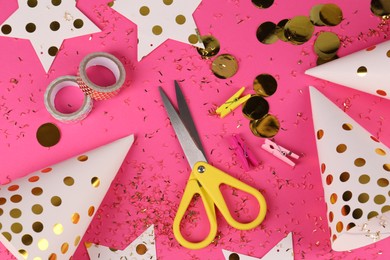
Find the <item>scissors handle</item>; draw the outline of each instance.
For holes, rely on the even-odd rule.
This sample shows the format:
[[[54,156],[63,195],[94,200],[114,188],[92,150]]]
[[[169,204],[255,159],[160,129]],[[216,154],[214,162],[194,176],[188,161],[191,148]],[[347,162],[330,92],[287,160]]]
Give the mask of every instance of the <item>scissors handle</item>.
[[[176,239],[181,245],[187,248],[192,249],[200,249],[205,247],[209,245],[214,239],[217,233],[217,227],[215,207],[211,199],[195,178],[193,178],[192,172],[188,181],[176,214],[173,224],[173,232]],[[195,194],[199,194],[204,204],[205,210],[209,221],[210,227],[209,233],[206,238],[201,241],[197,242],[191,242],[184,238],[181,232],[180,227],[181,222],[186,212],[191,201]]]
[[[242,230],[248,230],[257,227],[265,218],[267,207],[265,199],[261,192],[249,185],[248,185],[216,168],[205,162],[196,163],[192,172],[205,190],[213,202],[217,207],[228,223],[228,224],[237,229]],[[228,208],[220,189],[221,184],[225,184],[232,187],[252,195],[256,199],[259,204],[259,211],[255,219],[247,223],[237,222],[232,216]]]

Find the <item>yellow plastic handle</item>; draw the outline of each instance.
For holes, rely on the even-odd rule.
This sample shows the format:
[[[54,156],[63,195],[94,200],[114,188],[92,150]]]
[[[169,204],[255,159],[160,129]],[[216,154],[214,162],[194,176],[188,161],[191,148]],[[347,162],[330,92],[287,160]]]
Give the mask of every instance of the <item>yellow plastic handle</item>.
[[[266,214],[267,208],[266,202],[262,194],[256,189],[248,185],[229,175],[205,162],[196,163],[192,172],[194,176],[200,183],[205,191],[224,217],[228,223],[228,224],[237,229],[244,230],[252,229],[258,226],[264,219]],[[251,195],[255,197],[258,202],[260,207],[258,215],[255,219],[248,223],[242,223],[235,220],[232,216],[227,206],[220,189],[220,184],[225,184],[234,188],[238,189]]]
[[[176,239],[181,245],[187,248],[192,249],[200,249],[205,247],[209,245],[214,239],[216,235],[217,231],[217,227],[215,207],[212,199],[208,196],[203,187],[200,187],[198,182],[194,176],[192,172],[187,184],[177,211],[173,224],[173,232]],[[191,242],[185,239],[182,234],[180,228],[181,221],[183,218],[193,197],[195,194],[199,194],[203,202],[208,219],[209,219],[210,229],[209,233],[206,238],[201,241],[197,242]]]

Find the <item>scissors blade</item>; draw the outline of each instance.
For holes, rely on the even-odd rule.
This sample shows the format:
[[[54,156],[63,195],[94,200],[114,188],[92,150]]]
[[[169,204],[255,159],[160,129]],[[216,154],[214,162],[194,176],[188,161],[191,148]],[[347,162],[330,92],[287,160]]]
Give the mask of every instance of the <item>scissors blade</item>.
[[[206,157],[203,146],[201,142],[200,138],[195,125],[191,114],[182,92],[180,86],[176,80],[175,81],[175,86],[176,96],[180,117],[186,128],[190,134],[193,138],[193,140],[199,149],[203,154]]]
[[[200,161],[208,162],[203,154],[199,149],[193,140],[192,137],[186,128],[180,117],[173,106],[163,89],[159,86],[159,91],[163,101],[166,110],[171,121],[171,123],[175,131],[177,137],[188,161],[188,162],[192,169],[196,163]]]

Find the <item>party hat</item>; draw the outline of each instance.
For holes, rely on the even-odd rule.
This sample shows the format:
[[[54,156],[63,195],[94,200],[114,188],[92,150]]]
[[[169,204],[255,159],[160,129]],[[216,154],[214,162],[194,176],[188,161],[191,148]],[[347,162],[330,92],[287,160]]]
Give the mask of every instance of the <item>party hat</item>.
[[[390,149],[381,143],[361,126],[325,97],[317,90],[311,86],[310,91],[313,119],[323,187],[325,200],[327,207],[328,222],[331,233],[331,245],[333,250],[338,251],[350,250],[371,244],[390,236],[390,200],[389,185],[390,163]]]
[[[293,243],[292,237],[292,233],[290,233],[270,250],[266,255],[261,258],[259,259],[263,260],[293,260],[294,258]],[[258,259],[260,258],[256,258],[236,253],[226,250],[222,250],[225,258],[227,260],[232,259],[249,260],[253,260]]]
[[[386,42],[376,45],[370,47],[348,55],[344,57],[328,62],[319,66],[308,69],[305,73],[309,75],[352,88],[375,95],[390,99],[390,86],[387,81],[388,73],[390,69],[390,41],[386,41]]]
[[[86,246],[90,259],[113,259],[142,260],[153,260],[157,259],[156,252],[154,231],[154,227],[152,224],[148,229],[130,244],[126,249],[122,250],[113,249],[108,247],[91,243],[86,243]]]
[[[14,256],[20,259],[69,259],[76,249],[121,165],[134,139],[133,134],[111,143],[28,175],[4,185],[0,186],[0,240]]]

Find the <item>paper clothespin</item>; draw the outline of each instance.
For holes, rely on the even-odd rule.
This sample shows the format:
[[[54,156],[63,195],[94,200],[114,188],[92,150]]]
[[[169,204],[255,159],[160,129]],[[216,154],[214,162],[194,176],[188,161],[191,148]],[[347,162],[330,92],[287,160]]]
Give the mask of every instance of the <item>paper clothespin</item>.
[[[247,100],[252,96],[249,94],[241,98],[240,97],[240,96],[243,92],[245,89],[245,87],[243,87],[238,91],[231,97],[222,105],[216,110],[216,113],[220,115],[221,118],[223,118],[236,108],[241,104],[247,101]]]
[[[291,157],[295,159],[299,159],[299,156],[283,147],[268,139],[266,139],[264,144],[261,147],[265,150],[272,154],[276,157],[285,162],[291,166],[295,167],[295,163],[287,157]]]
[[[245,170],[248,171],[250,168],[250,166],[255,166],[259,165],[259,163],[256,158],[252,153],[238,134],[233,134],[231,138],[232,147],[237,153],[237,155],[240,159],[241,160]]]

